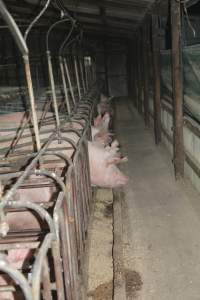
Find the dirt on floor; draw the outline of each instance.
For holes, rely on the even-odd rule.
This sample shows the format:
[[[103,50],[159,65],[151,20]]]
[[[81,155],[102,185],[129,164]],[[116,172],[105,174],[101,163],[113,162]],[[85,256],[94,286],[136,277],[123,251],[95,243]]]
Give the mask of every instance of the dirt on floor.
[[[112,300],[113,280],[113,261],[112,257],[113,239],[113,195],[111,189],[98,189],[96,194],[95,205],[93,214],[92,218],[92,222],[89,233],[90,239],[88,253],[89,251],[88,266],[88,282],[87,295],[88,299],[93,300]]]

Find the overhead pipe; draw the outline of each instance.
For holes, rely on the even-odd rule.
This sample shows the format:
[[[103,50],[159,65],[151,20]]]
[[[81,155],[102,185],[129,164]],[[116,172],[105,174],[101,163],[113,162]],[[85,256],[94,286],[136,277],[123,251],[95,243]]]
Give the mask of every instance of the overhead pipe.
[[[56,26],[69,20],[68,18],[66,19],[67,18],[60,20],[51,25],[47,32],[46,37],[46,54],[47,58],[48,66],[49,77],[52,95],[53,102],[54,106],[54,110],[56,119],[57,130],[60,126],[60,123],[59,116],[57,100],[56,92],[55,83],[53,72],[52,62],[51,57],[51,53],[49,49],[49,38],[50,34],[52,31]],[[65,96],[65,99],[67,107],[68,114],[70,115],[69,101],[68,100],[65,93],[65,89],[64,82],[63,83],[64,92]],[[62,71],[61,72],[62,74]]]
[[[49,48],[49,38],[50,34],[55,27],[65,22],[69,22],[70,20],[69,18],[65,18],[63,19],[58,21],[51,25],[48,31],[47,30],[46,41],[46,50],[48,63],[49,69],[49,75],[53,99],[55,112],[57,120],[57,127],[59,123],[58,118],[59,118],[58,111],[57,101],[55,85],[51,58],[51,54]],[[69,100],[67,88],[65,79],[63,61],[62,63],[62,59],[59,58],[59,62],[61,73],[62,81],[64,92],[68,115],[72,114],[71,113],[71,110]]]
[[[63,84],[65,80],[65,84],[66,86],[65,75],[66,72],[68,82],[71,95],[74,106],[76,103],[74,93],[71,82],[71,80],[68,67],[66,60],[63,56],[63,52],[65,47],[66,47],[68,41],[73,31],[75,26],[75,22],[72,22],[72,25],[70,30],[65,39],[61,45],[59,49],[59,57],[61,72],[62,77],[63,81]],[[69,103],[69,101],[67,87],[65,87],[65,92]],[[70,103],[69,106],[70,108]],[[64,72],[65,70],[65,74]]]

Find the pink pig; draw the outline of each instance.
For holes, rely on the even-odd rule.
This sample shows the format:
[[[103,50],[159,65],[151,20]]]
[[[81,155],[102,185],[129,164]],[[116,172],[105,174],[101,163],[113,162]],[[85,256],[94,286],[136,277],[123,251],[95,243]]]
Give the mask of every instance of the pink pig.
[[[128,181],[128,178],[117,168],[116,163],[120,162],[119,161],[119,158],[115,157],[117,156],[111,152],[107,149],[100,147],[92,142],[88,142],[89,159],[90,165],[90,169],[91,181],[92,185],[102,187],[108,187],[113,188],[125,185]]]

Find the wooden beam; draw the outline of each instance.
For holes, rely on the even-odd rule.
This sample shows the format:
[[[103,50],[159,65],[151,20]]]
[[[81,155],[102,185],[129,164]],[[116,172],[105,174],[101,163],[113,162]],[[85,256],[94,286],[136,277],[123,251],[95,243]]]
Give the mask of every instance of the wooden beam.
[[[182,75],[182,66],[181,43],[181,11],[180,2],[176,0],[171,0],[171,24],[172,46],[172,79],[173,85],[174,121],[174,161],[175,175],[177,179],[184,176],[184,153],[183,130],[183,98]]]
[[[160,61],[160,40],[159,33],[158,16],[153,14],[152,19],[152,37],[153,63],[153,67],[154,79],[153,77],[154,83],[154,127],[155,139],[155,143],[158,144],[161,142],[161,93],[161,89],[160,84],[161,86]]]
[[[143,52],[144,70],[144,116],[145,124],[148,128],[149,124],[149,77],[148,75],[149,61],[148,57],[150,49],[149,44],[149,31],[148,31],[150,23],[149,20],[150,19],[146,19],[144,24],[143,31]]]
[[[142,95],[142,90],[143,82],[142,77],[143,79],[142,68],[142,39],[141,28],[139,28],[137,42],[137,54],[138,66],[137,64],[138,70],[138,78],[137,82],[138,90],[138,111],[141,115],[142,113],[142,109],[143,105],[142,100],[143,102]]]

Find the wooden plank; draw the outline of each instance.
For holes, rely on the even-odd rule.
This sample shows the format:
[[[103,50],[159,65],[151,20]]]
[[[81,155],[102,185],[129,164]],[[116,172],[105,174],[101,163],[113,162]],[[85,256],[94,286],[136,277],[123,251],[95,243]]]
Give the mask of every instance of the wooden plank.
[[[160,71],[160,44],[158,22],[158,16],[153,14],[152,19],[152,35],[153,57],[154,83],[154,125],[155,143],[158,144],[161,142],[161,97],[160,93],[161,93],[160,89],[161,81],[160,76],[161,78]]]
[[[171,0],[171,21],[172,43],[172,74],[174,106],[174,162],[175,174],[176,180],[184,176],[184,159],[183,124],[183,98],[182,75],[182,66],[181,43],[181,11],[180,2],[176,0]]]
[[[148,37],[149,39],[148,32],[148,28],[149,24],[148,20],[146,20],[143,30],[143,51],[144,69],[144,114],[145,126],[149,127],[149,85],[148,70],[149,62],[148,58],[149,44]]]
[[[137,76],[138,78],[137,82],[138,90],[138,111],[141,115],[142,113],[142,105],[143,107],[142,100],[142,67],[141,52],[142,47],[141,38],[140,32],[138,32],[137,43],[137,62],[138,60],[137,66],[138,72]]]

